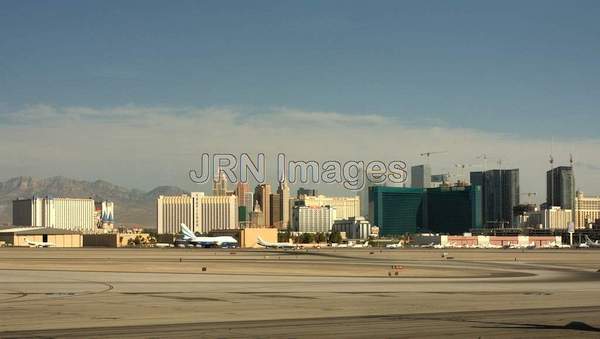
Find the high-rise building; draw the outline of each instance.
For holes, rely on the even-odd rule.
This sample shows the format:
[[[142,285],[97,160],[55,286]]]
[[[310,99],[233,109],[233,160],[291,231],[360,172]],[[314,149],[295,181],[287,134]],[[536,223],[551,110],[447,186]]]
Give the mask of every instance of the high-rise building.
[[[480,186],[455,186],[451,187],[443,187],[426,189],[426,206],[424,216],[423,226],[434,233],[457,234],[468,232],[473,229],[482,227],[481,216],[482,213],[481,204],[482,195]]]
[[[591,228],[597,219],[600,219],[600,196],[592,197],[584,196],[583,192],[577,192],[576,196],[575,211],[575,227],[578,229],[584,229]]]
[[[159,196],[157,200],[157,233],[162,234],[175,234],[180,232],[180,224],[184,222],[193,232],[206,233],[213,230],[230,229],[235,229],[239,227],[237,197],[233,195],[219,196],[207,196],[200,192],[193,192],[189,195],[186,194],[178,196]]]
[[[470,172],[470,181],[472,186],[481,186],[482,197],[481,201],[482,217],[481,223],[487,227],[509,227],[515,225],[514,218],[514,207],[520,204],[520,194],[519,169],[496,169],[483,172]]]
[[[272,225],[270,218],[271,212],[270,204],[271,186],[268,184],[261,184],[257,186],[256,185],[254,197],[258,203],[262,212],[262,220],[258,221],[258,226],[268,227]]]
[[[309,207],[330,206],[336,209],[336,219],[347,219],[360,216],[360,200],[359,196],[345,197],[332,197],[321,195],[316,196],[303,196],[305,197],[297,200],[302,202],[301,204]]]
[[[371,210],[369,204],[369,193],[371,187],[382,187],[386,186],[386,183],[375,182],[372,177],[371,173],[360,171],[364,176],[364,186],[362,190],[358,194],[360,201],[360,211],[359,215],[365,217],[365,219],[373,223],[373,215],[371,214]]]
[[[474,172],[470,172],[470,184],[474,186],[481,186],[483,191],[485,172],[483,171],[478,171]]]
[[[416,233],[418,228],[422,227],[423,223],[423,202],[425,195],[425,189],[421,188],[413,188],[391,187],[375,186],[369,188],[369,214],[371,217],[371,224],[378,227],[380,236],[401,235],[408,233]]]
[[[423,165],[411,166],[411,188],[431,188],[431,167],[428,163]]]
[[[547,189],[547,196],[546,203],[550,206],[557,206],[563,209],[571,209],[574,207],[575,197],[575,180],[573,170],[573,168],[569,166],[560,166],[546,172]]]
[[[216,196],[207,196],[202,192],[192,192],[191,195],[193,203],[194,224],[190,227],[192,231],[204,234],[214,230],[236,229],[239,228],[238,215],[238,205],[236,195]]]
[[[13,225],[22,226],[28,226],[47,227],[72,230],[84,232],[95,232],[97,228],[96,211],[94,199],[86,198],[83,199],[77,198],[34,197],[30,199],[18,199],[13,201]]]
[[[241,182],[241,181],[236,184],[236,187],[235,194],[238,198],[238,205],[241,206],[246,206],[247,208],[245,197],[247,192],[250,192],[250,188],[248,183],[246,182]]]
[[[304,206],[295,206],[292,211],[292,223],[291,230],[297,232],[304,233],[329,232],[332,228],[335,218],[335,209],[329,206],[312,207]]]
[[[180,224],[184,223],[193,230],[194,224],[194,214],[193,210],[194,206],[191,196],[186,194],[175,196],[159,196],[157,199],[157,234],[176,234],[180,232]]]
[[[279,183],[277,191],[279,198],[280,221],[280,226],[276,225],[279,229],[286,229],[289,227],[290,215],[289,203],[290,197],[290,189],[284,177],[284,180]]]
[[[254,193],[255,192],[250,191],[246,192],[243,198],[244,202],[244,206],[246,207],[247,214],[248,212],[247,220],[251,220],[249,218],[249,214],[253,211],[254,201]]]
[[[427,232],[432,232],[450,234],[460,234],[481,226],[481,188],[477,186],[454,186],[425,189],[419,188],[385,187],[374,187],[370,188],[369,203],[373,217],[373,225],[379,227],[379,234],[383,236],[400,235],[408,233]]]
[[[239,217],[245,220],[249,220],[249,216],[253,209],[253,204],[254,200],[253,197],[253,193],[250,189],[248,182],[238,182],[236,186],[235,194],[237,197],[238,207],[245,207],[244,211],[246,212],[246,215]]]
[[[280,195],[276,193],[277,194],[271,194],[270,197],[270,216],[271,224],[275,227],[280,229],[282,228],[281,211],[281,199]]]
[[[246,206],[239,206],[238,209],[238,219],[240,226],[240,228],[244,228],[248,226],[249,226],[250,222],[249,221],[249,214],[246,209]]]
[[[225,173],[219,170],[219,174],[216,180],[213,181],[213,195],[216,196],[224,196],[228,194],[227,189],[227,179]]]

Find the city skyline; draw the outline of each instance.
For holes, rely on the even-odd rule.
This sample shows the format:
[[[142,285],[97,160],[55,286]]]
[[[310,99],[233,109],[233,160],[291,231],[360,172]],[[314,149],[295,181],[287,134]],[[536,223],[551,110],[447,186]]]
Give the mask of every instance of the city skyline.
[[[0,337],[157,337],[433,338],[444,337],[576,337],[600,333],[600,57],[600,0],[557,1],[307,0],[173,0],[4,0],[0,2],[0,271],[2,314]]]

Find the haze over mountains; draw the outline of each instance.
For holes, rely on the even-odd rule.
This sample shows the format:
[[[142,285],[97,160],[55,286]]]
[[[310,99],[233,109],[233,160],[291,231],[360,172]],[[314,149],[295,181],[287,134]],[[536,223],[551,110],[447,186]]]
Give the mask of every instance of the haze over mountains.
[[[34,195],[41,196],[49,195],[56,197],[85,198],[93,197],[96,201],[109,200],[115,202],[115,220],[117,225],[139,225],[150,228],[154,228],[156,223],[155,199],[160,195],[175,195],[187,192],[176,186],[159,186],[147,192],[135,189],[130,189],[101,180],[91,182],[58,176],[47,178],[23,177],[16,177],[0,183],[0,224],[8,224],[12,222],[12,200],[19,198],[29,198]]]

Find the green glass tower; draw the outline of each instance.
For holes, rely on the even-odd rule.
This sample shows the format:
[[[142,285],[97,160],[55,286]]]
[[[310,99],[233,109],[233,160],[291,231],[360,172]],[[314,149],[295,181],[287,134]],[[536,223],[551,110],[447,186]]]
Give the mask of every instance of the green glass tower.
[[[422,227],[423,217],[423,201],[426,190],[422,188],[410,188],[373,186],[369,188],[369,213],[372,224],[379,227],[380,236],[385,236],[402,235],[408,233],[416,233],[418,228]]]
[[[395,236],[423,232],[432,232],[446,234],[461,234],[475,228],[482,228],[481,217],[481,186],[458,186],[456,187],[443,187],[426,189],[420,188],[380,187],[370,187],[369,192],[369,207],[372,224],[379,227],[380,236]]]
[[[470,231],[470,229],[482,227],[481,208],[481,186],[469,186],[463,187],[460,186],[456,187],[444,187],[427,189],[426,200],[427,219],[423,221],[426,228],[435,233],[452,234],[459,234]]]

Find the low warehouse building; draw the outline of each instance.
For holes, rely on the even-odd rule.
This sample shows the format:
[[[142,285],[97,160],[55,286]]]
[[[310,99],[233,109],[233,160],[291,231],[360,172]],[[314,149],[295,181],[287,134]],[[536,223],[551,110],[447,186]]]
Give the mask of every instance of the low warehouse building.
[[[20,247],[29,247],[44,244],[50,247],[83,247],[83,238],[81,232],[72,231],[63,229],[39,227],[9,227],[7,228],[0,229],[0,241],[5,243],[6,245]]]
[[[550,247],[562,245],[562,241],[560,236],[477,236],[452,236],[442,235],[440,238],[440,245],[446,247],[481,247],[485,248],[490,247],[508,247],[512,246],[519,247],[526,247],[530,246],[539,247]]]
[[[332,232],[344,232],[349,239],[368,239],[372,235],[370,222],[363,217],[351,217],[347,219],[339,219],[334,221],[332,228]]]
[[[149,234],[145,233],[110,233],[106,234],[87,234],[83,236],[83,247],[107,247],[114,248],[125,247],[131,245],[136,245],[149,243]],[[140,244],[136,244],[137,241]]]

